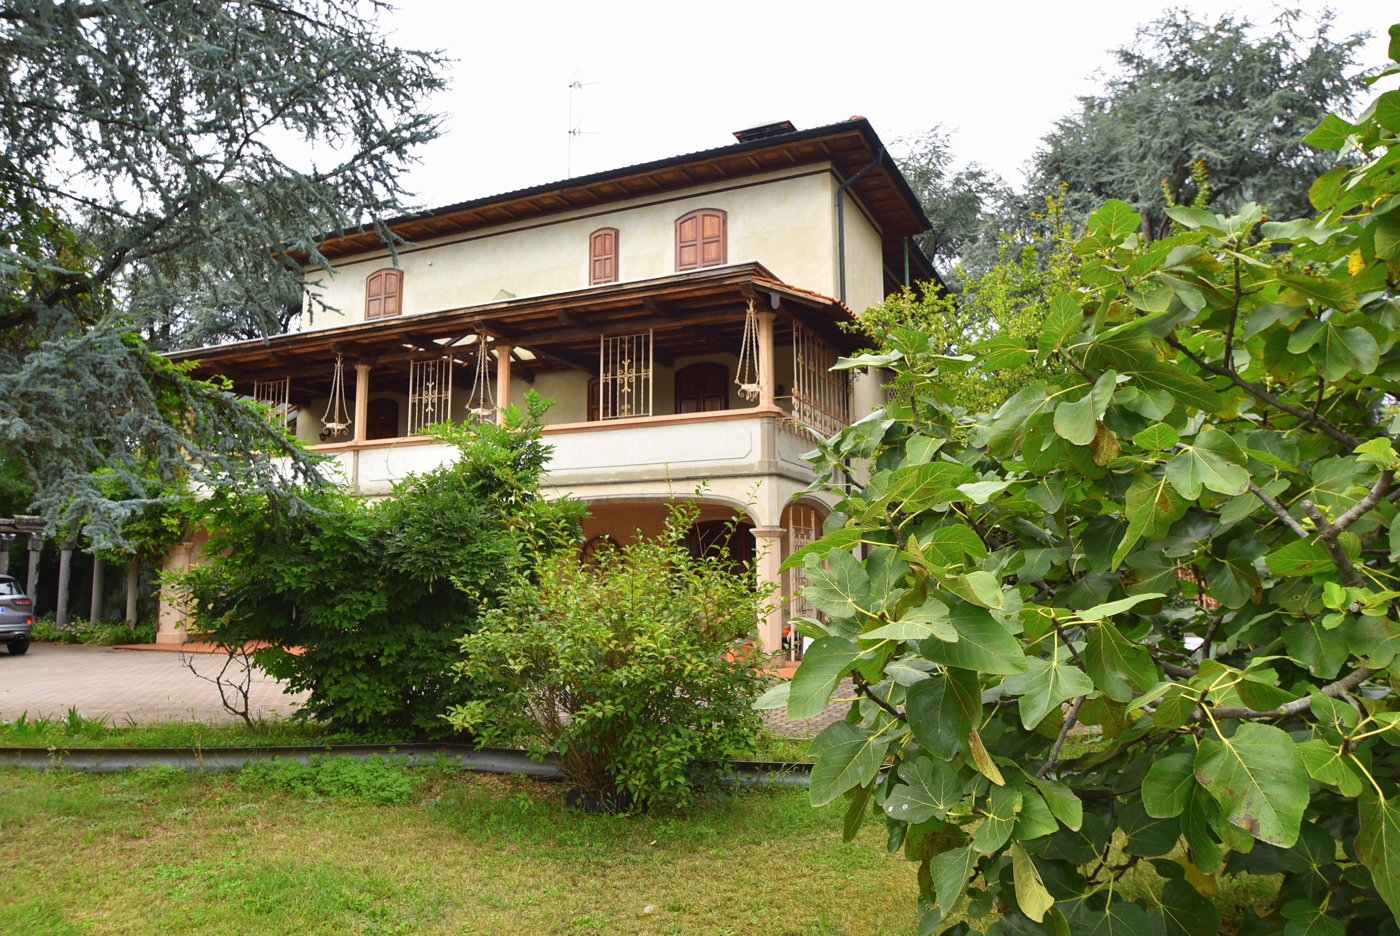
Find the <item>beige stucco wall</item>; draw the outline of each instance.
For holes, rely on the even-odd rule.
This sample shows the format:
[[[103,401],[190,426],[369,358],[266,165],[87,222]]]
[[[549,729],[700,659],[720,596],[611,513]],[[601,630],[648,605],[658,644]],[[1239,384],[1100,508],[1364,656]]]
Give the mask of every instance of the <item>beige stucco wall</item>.
[[[758,261],[785,282],[834,296],[838,292],[835,197],[838,181],[826,165],[755,176],[741,181],[698,186],[679,195],[672,193],[622,202],[602,212],[580,210],[525,224],[507,224],[473,234],[427,242],[399,251],[399,264],[404,271],[403,308],[406,316],[491,302],[502,290],[520,297],[588,287],[588,237],[598,228],[613,227],[619,230],[619,275],[624,282],[674,274],[674,221],[697,208],[716,208],[727,212],[727,258],[731,263]],[[303,318],[302,329],[319,329],[363,321],[365,279],[373,272],[394,264],[387,250],[340,264],[334,274],[317,273],[321,285],[310,287],[335,311],[313,310]],[[880,300],[879,238],[853,198],[846,198],[848,294],[857,310]]]

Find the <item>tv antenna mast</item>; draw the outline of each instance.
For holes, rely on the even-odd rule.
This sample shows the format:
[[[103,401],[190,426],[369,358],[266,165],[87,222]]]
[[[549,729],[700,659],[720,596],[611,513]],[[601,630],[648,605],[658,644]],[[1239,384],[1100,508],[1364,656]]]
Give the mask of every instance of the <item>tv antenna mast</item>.
[[[583,135],[596,135],[596,131],[586,131],[582,129],[582,119],[576,123],[574,119],[574,95],[576,91],[580,91],[585,87],[597,84],[597,82],[583,82],[579,75],[580,69],[576,69],[572,76],[568,85],[569,95],[568,144],[566,171],[566,178],[572,178],[572,148],[574,139]]]

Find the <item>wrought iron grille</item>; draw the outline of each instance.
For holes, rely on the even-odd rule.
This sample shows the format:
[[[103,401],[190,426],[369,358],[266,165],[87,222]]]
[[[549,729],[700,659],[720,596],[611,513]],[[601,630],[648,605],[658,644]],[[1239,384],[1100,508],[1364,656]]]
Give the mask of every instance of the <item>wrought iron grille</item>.
[[[820,620],[820,614],[803,595],[803,589],[809,584],[801,567],[789,569],[789,596],[783,612],[783,649],[788,659],[794,661],[802,659],[803,637],[792,626],[793,619],[801,617]],[[821,536],[821,521],[816,511],[808,506],[797,504],[788,508],[788,537],[789,549],[794,552],[816,541]]]
[[[850,386],[847,372],[831,372],[839,356],[835,348],[818,335],[795,321],[793,325],[794,381],[792,396],[792,414],[794,421],[827,439],[850,423]]]
[[[639,416],[650,416],[653,412],[653,334],[649,331],[644,334],[600,338],[599,407],[599,415],[602,420]]]
[[[410,366],[409,387],[408,434],[414,435],[433,425],[450,419],[453,361],[448,357],[412,361]]]
[[[272,411],[269,418],[276,424],[291,426],[295,423],[296,411],[290,401],[290,377],[277,379],[255,381],[253,397],[259,403],[268,405]]]

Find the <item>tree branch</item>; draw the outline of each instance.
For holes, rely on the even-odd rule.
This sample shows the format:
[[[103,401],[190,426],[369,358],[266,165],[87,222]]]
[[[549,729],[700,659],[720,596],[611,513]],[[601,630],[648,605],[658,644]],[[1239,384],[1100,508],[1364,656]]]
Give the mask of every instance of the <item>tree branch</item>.
[[[1060,753],[1069,732],[1077,722],[1077,716],[1086,696],[1081,695],[1074,699],[1052,749],[1050,757],[1037,772],[1035,776],[1043,778],[1053,769],[1057,762]]]
[[[1308,538],[1309,534],[1288,512],[1279,502],[1260,487],[1253,480],[1249,480],[1249,489],[1291,530],[1301,538]]]
[[[852,676],[853,685],[857,693],[871,700],[893,717],[900,721],[907,721],[906,715],[877,696],[863,677],[859,672],[854,672]]]
[[[1217,719],[1228,719],[1251,720],[1282,718],[1295,716],[1307,711],[1310,705],[1309,696],[1285,704],[1274,710],[1262,711],[1244,707],[1211,707],[1211,715]],[[1343,698],[1378,671],[1367,667],[1359,667],[1347,676],[1323,687],[1318,691],[1323,695],[1333,698]],[[1194,714],[1195,721],[1203,721],[1206,717],[1199,706]]]
[[[1263,402],[1315,426],[1336,441],[1353,450],[1360,443],[1357,438],[1336,426],[1322,416],[1283,402],[1261,386],[1245,380],[1232,371],[1210,363],[1188,349],[1172,336],[1168,336],[1165,340],[1168,345],[1179,351],[1200,368],[1218,376],[1225,377]]]

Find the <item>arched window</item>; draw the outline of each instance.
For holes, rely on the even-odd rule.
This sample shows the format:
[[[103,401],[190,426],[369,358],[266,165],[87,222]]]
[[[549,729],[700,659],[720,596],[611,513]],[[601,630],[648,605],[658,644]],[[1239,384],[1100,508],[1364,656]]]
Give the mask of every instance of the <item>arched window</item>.
[[[366,321],[401,315],[402,309],[402,294],[403,274],[401,270],[388,268],[370,274],[366,282],[366,306],[365,317]]]
[[[726,234],[727,228],[727,217],[725,212],[717,209],[699,209],[683,216],[676,221],[676,268],[677,272],[725,264],[727,260]]]
[[[728,409],[728,394],[729,374],[728,369],[724,364],[706,362],[689,365],[678,370],[675,375],[675,410],[676,414],[720,411]]]
[[[594,232],[590,237],[590,247],[589,284],[594,285],[618,282],[618,246],[619,238],[617,228],[605,228]]]
[[[751,523],[732,520],[703,520],[697,522],[687,534],[687,546],[693,558],[698,559],[717,557],[738,574],[755,558],[754,542]]]

